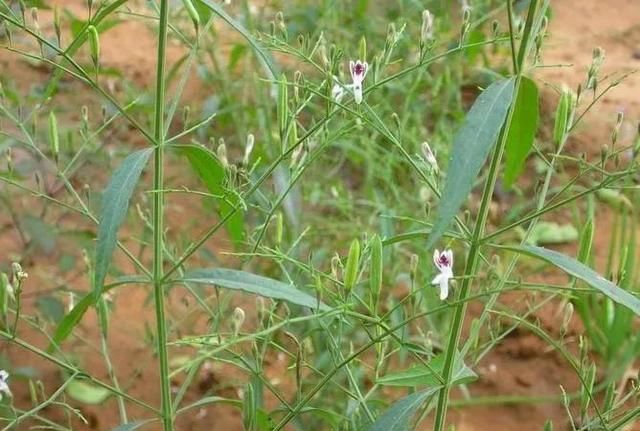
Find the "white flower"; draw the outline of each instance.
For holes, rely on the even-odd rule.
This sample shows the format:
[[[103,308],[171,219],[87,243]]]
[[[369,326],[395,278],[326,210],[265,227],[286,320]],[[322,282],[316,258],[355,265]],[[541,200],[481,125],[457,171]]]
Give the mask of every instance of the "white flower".
[[[362,84],[367,73],[368,69],[368,63],[358,60],[355,62],[350,60],[349,66],[353,84],[354,96],[355,102],[359,105],[362,101],[362,93],[363,89]]]
[[[342,84],[336,76],[333,76],[334,85],[332,88],[332,98],[336,103],[340,103],[347,91],[351,91],[354,85],[350,84]]]
[[[421,40],[424,45],[432,41],[434,38],[433,34],[434,16],[429,10],[424,10],[422,14]]]
[[[432,284],[439,286],[440,292],[440,299],[445,300],[448,296],[448,284],[450,279],[453,278],[453,255],[452,250],[448,249],[441,252],[436,249],[433,256],[434,263],[440,272],[432,281]]]
[[[424,159],[427,162],[431,169],[437,173],[439,170],[437,160],[428,143],[427,141],[423,142],[421,147]]]
[[[9,377],[9,373],[4,370],[0,370],[0,400],[2,400],[3,394],[4,394],[10,397],[12,396],[12,394],[10,390],[7,382]]]

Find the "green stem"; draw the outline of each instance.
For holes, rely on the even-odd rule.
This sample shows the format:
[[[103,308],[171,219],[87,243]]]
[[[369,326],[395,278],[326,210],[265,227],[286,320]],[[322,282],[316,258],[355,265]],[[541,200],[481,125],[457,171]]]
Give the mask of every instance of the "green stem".
[[[499,138],[498,145],[494,150],[488,174],[484,188],[480,208],[472,236],[471,244],[464,271],[465,275],[476,275],[485,227],[501,161],[505,150],[509,128],[515,107],[515,103],[512,103],[509,109],[506,121]],[[445,383],[439,393],[433,431],[440,431],[444,430],[455,357],[457,353],[467,304],[467,298],[473,277],[468,276],[463,279],[459,297],[459,304],[455,309],[450,337],[445,354],[445,361],[443,371],[443,376]],[[507,1],[507,7],[514,72],[516,76],[512,101],[517,100],[522,71],[528,47],[526,43],[520,45],[520,51],[525,53],[518,58],[515,48],[515,36],[513,30],[513,18],[510,1]],[[533,20],[532,16],[536,11],[537,1],[531,1],[525,34],[527,41]]]
[[[167,335],[164,304],[163,281],[163,252],[164,248],[163,239],[164,228],[163,211],[163,165],[165,136],[164,131],[165,75],[166,51],[168,20],[168,0],[160,0],[160,7],[156,84],[154,136],[156,144],[154,154],[154,169],[153,188],[156,192],[153,196],[153,283],[155,310],[157,325],[157,349],[159,360],[159,366],[161,393],[161,417],[164,431],[174,431],[168,362]]]

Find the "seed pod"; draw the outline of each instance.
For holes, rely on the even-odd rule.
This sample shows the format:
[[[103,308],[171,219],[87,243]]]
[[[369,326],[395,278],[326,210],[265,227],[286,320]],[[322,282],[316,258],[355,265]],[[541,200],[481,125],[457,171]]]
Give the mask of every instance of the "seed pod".
[[[378,235],[374,235],[371,242],[370,273],[369,275],[370,279],[370,289],[371,307],[374,314],[377,313],[377,308],[382,286],[383,268],[383,251],[381,239]]]
[[[59,9],[58,5],[54,5],[54,27],[57,41],[59,48],[61,45],[61,29],[60,16]]]
[[[366,40],[365,36],[362,36],[362,37],[359,44],[359,58],[363,60],[361,61],[366,61],[367,55],[367,47]]]
[[[99,318],[100,324],[100,330],[105,340],[108,336],[109,324],[109,313],[107,301],[103,295],[98,301],[97,306],[97,310]]]
[[[87,30],[90,47],[90,51],[93,63],[96,68],[98,67],[100,54],[100,50],[99,35],[97,30],[94,25],[90,25]]]
[[[346,264],[344,278],[344,286],[346,292],[350,292],[356,283],[358,274],[360,254],[360,245],[358,240],[354,239],[351,244]]]
[[[216,153],[219,160],[221,164],[224,168],[228,168],[229,164],[227,156],[227,151],[225,143],[222,137],[219,141],[219,145],[218,145]]]
[[[288,108],[288,92],[287,81],[286,77],[283,73],[279,81],[278,90],[279,88],[278,95],[277,113],[279,121],[281,145],[284,147],[282,149],[284,153],[285,139],[287,131],[289,113]]]
[[[200,17],[194,5],[191,0],[182,0],[183,4],[189,15],[194,25],[196,31],[196,35],[199,31],[200,21]]]
[[[282,243],[284,227],[284,218],[282,212],[278,212],[276,216],[276,245],[279,247]]]
[[[570,99],[570,95],[569,91],[565,89],[561,95],[555,115],[554,132],[554,141],[557,147],[559,146],[565,134],[567,129],[569,110]]]
[[[49,128],[49,136],[51,151],[53,155],[55,161],[58,162],[59,154],[59,138],[57,120],[54,111],[50,111],[48,124]]]

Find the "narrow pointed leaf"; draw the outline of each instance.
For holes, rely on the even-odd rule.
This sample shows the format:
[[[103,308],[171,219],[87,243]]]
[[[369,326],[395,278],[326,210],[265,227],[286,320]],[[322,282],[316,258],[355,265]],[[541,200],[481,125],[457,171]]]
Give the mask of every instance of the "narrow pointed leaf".
[[[515,80],[512,78],[495,82],[482,92],[467,115],[461,128],[457,133],[454,139],[452,154],[448,167],[448,173],[432,231],[427,244],[427,248],[431,248],[445,231],[470,193],[474,182],[480,171],[497,139],[506,117],[512,99]]]
[[[396,402],[377,419],[368,429],[368,431],[406,431],[410,430],[410,423],[414,417],[417,411],[425,402],[425,401],[436,393],[441,388],[437,387],[435,388],[430,388],[426,390],[414,393]]]
[[[542,259],[548,262],[574,277],[581,280],[602,293],[615,302],[628,308],[636,314],[640,316],[640,299],[632,294],[606,279],[590,268],[570,257],[556,251],[534,246],[521,246],[519,247],[502,247],[510,250]]]
[[[287,301],[291,303],[296,304],[314,309],[318,307],[318,301],[315,297],[297,289],[293,285],[285,283],[269,278],[238,270],[219,268],[212,269],[199,269],[191,271],[185,274],[183,278],[177,281],[207,284],[212,284],[224,288],[242,291],[274,299]],[[320,301],[319,309],[324,311],[330,308]]]
[[[102,293],[104,281],[108,270],[117,241],[117,234],[120,226],[125,218],[131,196],[151,153],[153,149],[149,148],[131,154],[126,157],[118,169],[114,172],[108,185],[104,192],[102,200],[102,207],[96,247],[96,258],[94,280],[94,290],[96,299]]]
[[[533,144],[537,128],[539,116],[538,99],[538,90],[535,82],[528,78],[522,77],[520,84],[507,138],[505,150],[505,159],[504,182],[506,187],[510,187],[518,177],[522,171],[527,157]]]
[[[52,341],[48,348],[49,352],[53,351],[56,345],[61,344],[71,333],[73,329],[80,321],[90,306],[94,303],[95,297],[93,294],[89,293],[83,297],[81,301],[77,303],[69,313],[65,315],[57,327],[52,339]]]
[[[235,208],[240,205],[240,198],[235,194],[228,191],[225,187],[226,176],[224,168],[217,157],[210,151],[202,146],[192,145],[173,145],[172,147],[176,149],[187,158],[193,170],[207,188],[210,193],[222,197],[218,200],[218,213],[221,218],[228,216]],[[242,243],[245,235],[243,214],[241,210],[236,210],[226,221],[225,226],[235,244],[238,245]]]
[[[96,302],[97,298],[92,292],[89,292],[77,303],[70,312],[65,315],[59,323],[53,336],[52,341],[48,348],[50,353],[54,348],[68,338],[75,326],[77,326],[88,309],[92,305]],[[116,287],[128,284],[142,284],[148,281],[147,277],[136,275],[131,276],[124,276],[116,278],[110,283],[104,285],[104,292],[108,291]]]

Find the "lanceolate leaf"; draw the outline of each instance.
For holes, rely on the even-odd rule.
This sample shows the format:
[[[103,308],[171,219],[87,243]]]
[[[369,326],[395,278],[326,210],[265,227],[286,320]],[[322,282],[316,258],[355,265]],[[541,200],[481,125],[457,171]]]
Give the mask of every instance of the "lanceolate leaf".
[[[183,278],[177,281],[207,284],[212,284],[220,287],[237,290],[259,295],[270,298],[281,300],[315,309],[318,307],[318,302],[315,297],[299,290],[289,284],[243,271],[221,268],[213,269],[200,269],[191,271],[185,274]],[[327,310],[330,308],[326,305],[320,302],[319,307],[320,310]]]
[[[537,128],[539,116],[538,101],[538,90],[536,85],[530,78],[522,77],[521,79],[513,114],[511,120],[505,148],[505,156],[506,160],[504,174],[504,180],[505,186],[510,187],[518,177],[522,171],[528,154],[533,144]]]
[[[635,314],[640,316],[640,299],[629,292],[619,287],[590,268],[570,257],[556,251],[534,246],[522,246],[520,247],[504,247],[504,248],[539,258],[548,262],[559,268],[568,274],[581,280],[602,293],[615,302],[624,306],[632,310]]]
[[[80,321],[90,306],[96,302],[97,298],[92,292],[89,292],[77,303],[69,313],[64,316],[56,328],[52,341],[48,349],[50,353],[57,345],[61,344],[71,333],[73,329]],[[141,284],[147,282],[147,277],[135,275],[133,276],[125,276],[114,279],[111,283],[104,286],[104,292],[119,286],[127,284]]]
[[[368,429],[368,431],[407,431],[411,429],[409,425],[415,415],[418,408],[423,405],[425,401],[436,393],[441,388],[437,387],[435,388],[430,388],[426,390],[414,393],[406,397],[401,399],[395,403],[378,418]]]
[[[224,186],[226,176],[224,168],[216,156],[210,151],[202,146],[190,145],[175,145],[171,147],[176,149],[187,158],[194,171],[206,186],[210,193],[221,197],[218,201],[218,212],[220,217],[225,217],[234,210],[232,209],[240,204],[240,199],[236,194],[230,193]],[[234,243],[239,244],[244,240],[244,223],[242,211],[236,210],[227,220],[225,225]]]
[[[427,248],[431,248],[442,235],[458,212],[463,203],[471,191],[473,184],[491,149],[494,145],[505,120],[512,99],[515,79],[499,80],[489,86],[477,99],[466,117],[463,125],[454,138],[452,154],[448,168],[448,173],[432,231],[427,244]]]
[[[104,281],[108,270],[117,241],[117,234],[120,226],[125,218],[131,196],[151,153],[153,149],[149,148],[134,153],[126,157],[118,169],[114,172],[102,198],[102,208],[97,240],[94,285],[94,290],[96,299],[102,293]]]
[[[94,303],[96,297],[89,292],[81,301],[77,303],[69,313],[65,315],[57,327],[48,350],[50,352],[58,345],[64,341],[71,333],[73,329],[80,321],[90,306]]]

